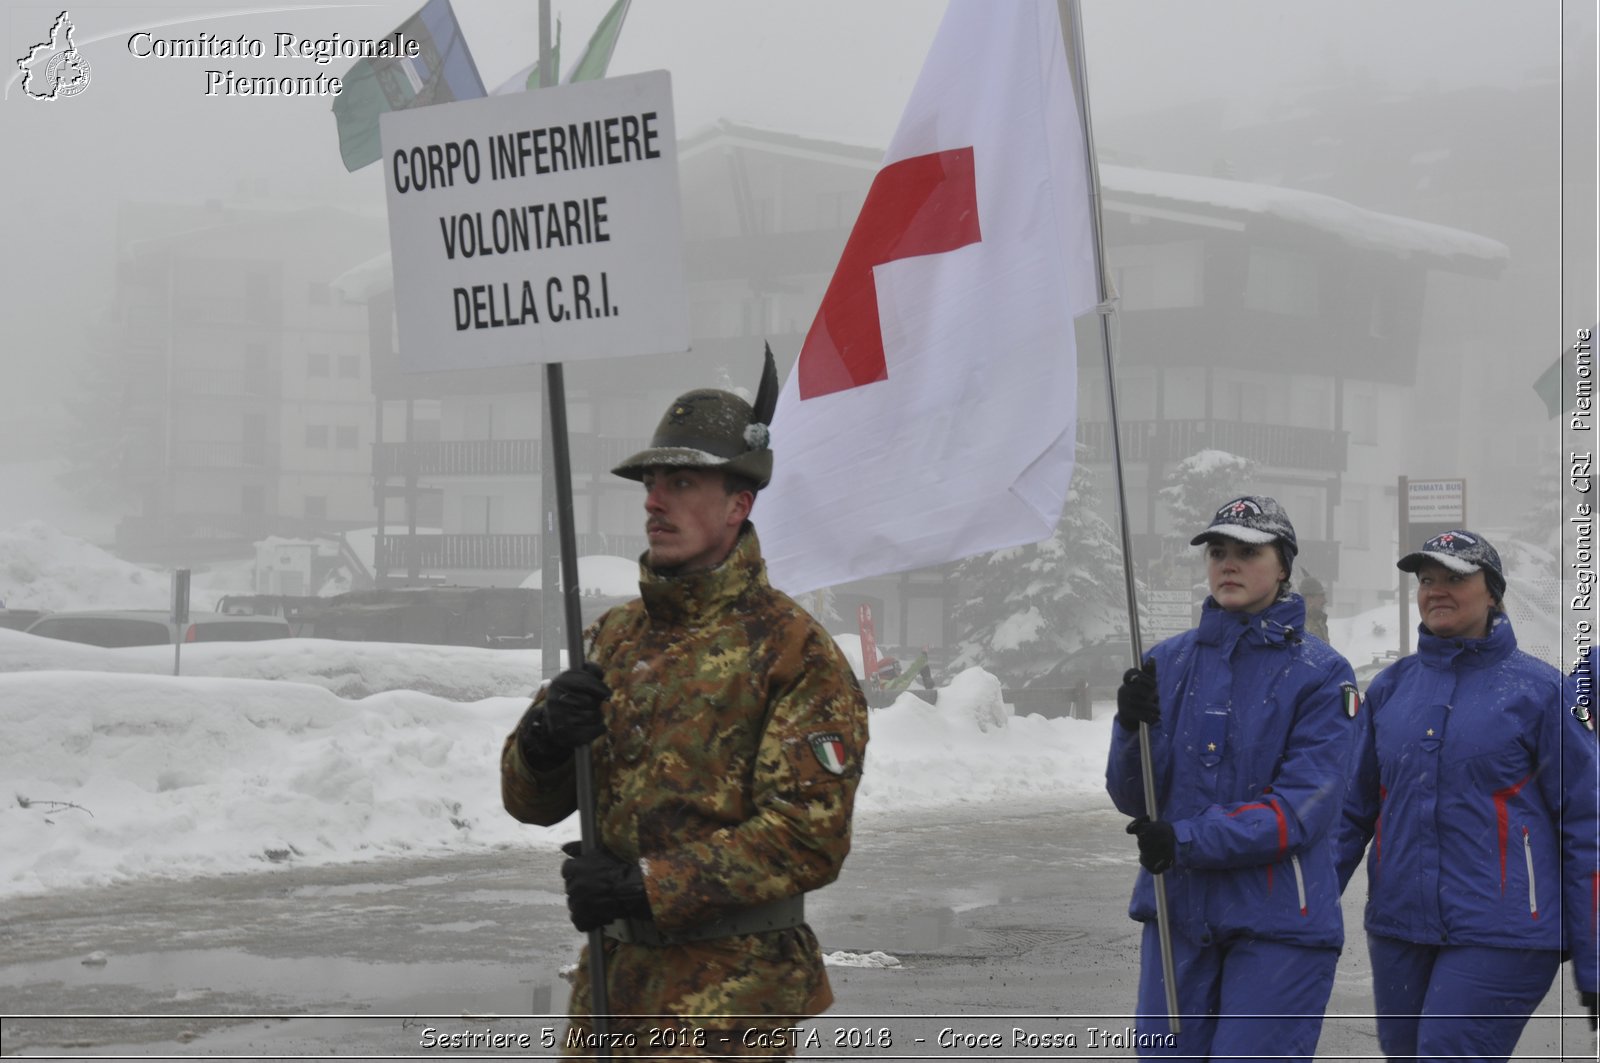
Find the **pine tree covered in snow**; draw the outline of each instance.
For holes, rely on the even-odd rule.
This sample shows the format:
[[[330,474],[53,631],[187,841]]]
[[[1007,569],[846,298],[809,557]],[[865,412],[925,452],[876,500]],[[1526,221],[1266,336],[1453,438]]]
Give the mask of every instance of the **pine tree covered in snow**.
[[[953,619],[960,638],[955,669],[978,665],[1000,676],[1007,685],[1019,685],[1057,665],[1068,652],[1127,628],[1126,590],[1119,539],[1102,512],[1102,498],[1093,474],[1081,461],[1075,468],[1071,488],[1054,535],[1040,542],[968,558],[957,565],[953,575],[966,597],[954,608]]]
[[[1242,494],[1250,493],[1249,485],[1257,466],[1253,460],[1216,449],[1206,449],[1198,452],[1180,462],[1168,476],[1158,495],[1174,519],[1174,528],[1186,538],[1208,525],[1217,508],[1223,503]]]

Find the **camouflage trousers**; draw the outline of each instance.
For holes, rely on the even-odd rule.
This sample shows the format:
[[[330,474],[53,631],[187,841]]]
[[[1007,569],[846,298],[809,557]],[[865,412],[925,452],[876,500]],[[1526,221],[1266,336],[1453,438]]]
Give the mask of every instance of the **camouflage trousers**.
[[[800,1020],[823,1011],[832,1004],[832,995],[813,932],[805,925],[786,930],[658,948],[605,940],[609,1016],[604,1045],[615,1058],[792,1058],[803,1034],[795,1033]],[[562,1042],[563,1055],[593,1058],[602,1045],[592,1026],[588,950],[585,946],[576,972],[568,1011],[571,1022]]]

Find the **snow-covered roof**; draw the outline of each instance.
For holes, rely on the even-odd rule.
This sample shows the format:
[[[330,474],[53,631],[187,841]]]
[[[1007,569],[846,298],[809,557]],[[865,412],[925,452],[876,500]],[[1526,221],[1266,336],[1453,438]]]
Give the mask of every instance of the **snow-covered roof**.
[[[1507,246],[1495,240],[1449,227],[1364,209],[1342,200],[1321,194],[1219,178],[1155,171],[1105,164],[1100,166],[1103,208],[1137,213],[1139,207],[1128,198],[1155,199],[1250,217],[1268,217],[1327,233],[1353,246],[1404,256],[1417,255],[1472,264],[1477,270],[1487,266],[1497,271],[1510,255]]]
[[[390,254],[386,251],[360,263],[334,278],[330,286],[346,302],[365,303],[375,295],[391,290],[393,286],[392,262]]]

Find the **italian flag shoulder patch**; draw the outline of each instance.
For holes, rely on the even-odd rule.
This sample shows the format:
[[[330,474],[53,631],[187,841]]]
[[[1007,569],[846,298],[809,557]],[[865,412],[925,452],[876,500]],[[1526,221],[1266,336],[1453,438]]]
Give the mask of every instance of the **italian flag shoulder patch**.
[[[820,764],[829,772],[836,775],[842,775],[845,770],[845,747],[842,735],[836,732],[813,733],[807,736],[811,747]]]

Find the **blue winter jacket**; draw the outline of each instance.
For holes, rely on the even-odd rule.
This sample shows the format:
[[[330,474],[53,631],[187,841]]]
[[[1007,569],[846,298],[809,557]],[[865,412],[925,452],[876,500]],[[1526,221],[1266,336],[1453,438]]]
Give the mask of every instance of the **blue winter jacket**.
[[[1556,669],[1519,650],[1510,621],[1501,613],[1484,639],[1444,639],[1419,628],[1418,651],[1381,672],[1367,690],[1356,767],[1346,804],[1340,840],[1340,883],[1347,883],[1365,853],[1368,857],[1367,932],[1423,944],[1463,944],[1515,948],[1571,949],[1578,989],[1596,990],[1596,901],[1600,896],[1596,741],[1562,703],[1562,677]]]
[[[1178,843],[1175,867],[1164,874],[1173,929],[1201,946],[1239,935],[1308,946],[1337,947],[1344,943],[1334,843],[1355,734],[1356,689],[1350,664],[1324,642],[1303,632],[1304,602],[1291,594],[1256,615],[1227,612],[1207,598],[1199,627],[1153,647],[1162,719],[1150,732],[1159,817],[1173,823]],[[1133,816],[1146,814],[1137,733],[1114,723],[1106,786],[1118,810]],[[1136,920],[1152,920],[1156,913],[1151,875],[1140,869],[1128,913]]]

